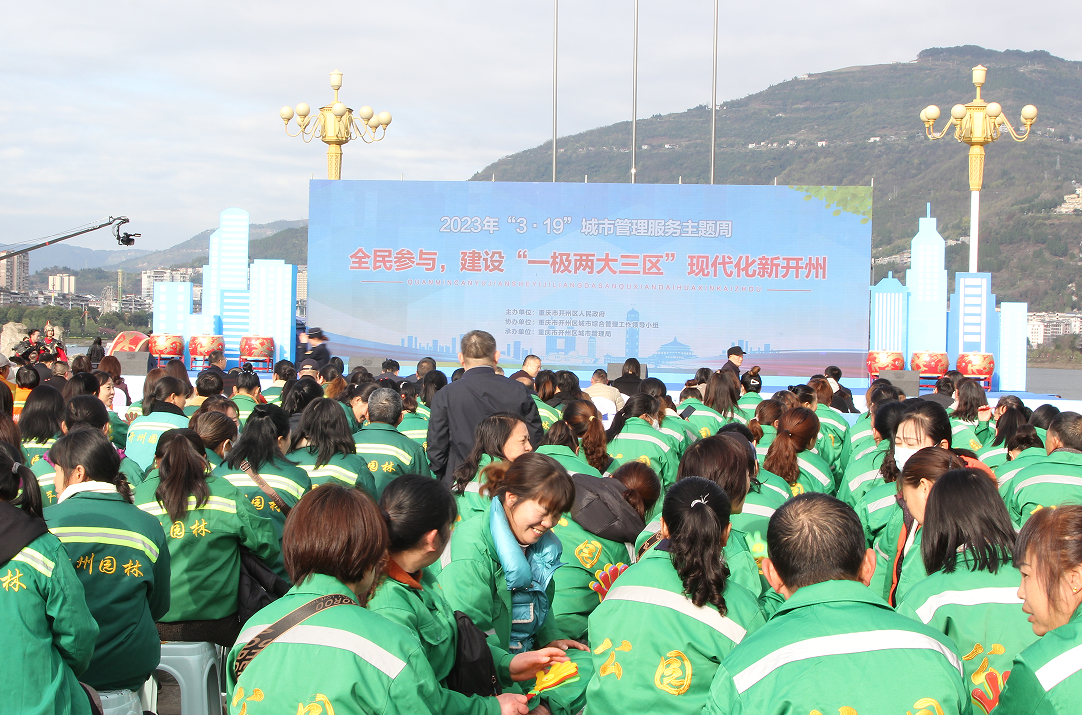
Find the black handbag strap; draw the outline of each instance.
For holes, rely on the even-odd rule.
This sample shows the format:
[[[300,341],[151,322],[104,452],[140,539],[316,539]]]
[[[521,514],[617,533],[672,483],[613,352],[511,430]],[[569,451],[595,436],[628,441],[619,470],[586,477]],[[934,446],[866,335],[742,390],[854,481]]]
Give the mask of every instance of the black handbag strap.
[[[351,604],[357,605],[353,598],[340,594],[330,594],[312,600],[287,614],[266,628],[245,644],[240,651],[234,664],[234,674],[238,679],[243,671],[258,654],[277,638],[310,617],[322,611],[335,606]]]
[[[642,544],[637,551],[636,560],[641,560],[644,554],[662,541],[663,538],[660,531],[655,533]]]

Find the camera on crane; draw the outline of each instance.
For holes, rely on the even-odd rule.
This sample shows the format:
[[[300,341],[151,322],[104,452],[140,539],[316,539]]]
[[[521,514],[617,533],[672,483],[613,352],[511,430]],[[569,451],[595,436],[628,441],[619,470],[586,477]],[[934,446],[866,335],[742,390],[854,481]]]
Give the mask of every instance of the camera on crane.
[[[125,232],[121,233],[119,230],[122,225],[128,222],[127,217],[121,217],[113,227],[113,232],[118,244],[127,247],[135,244],[135,238],[141,237],[141,233],[131,233]]]

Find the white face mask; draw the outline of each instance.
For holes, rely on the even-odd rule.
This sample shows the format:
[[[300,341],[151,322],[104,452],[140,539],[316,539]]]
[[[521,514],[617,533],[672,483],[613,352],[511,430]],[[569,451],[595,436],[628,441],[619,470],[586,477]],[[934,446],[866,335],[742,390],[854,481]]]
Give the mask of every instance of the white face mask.
[[[905,465],[909,458],[913,456],[921,448],[912,448],[895,446],[894,451],[895,462],[900,473],[903,470]]]

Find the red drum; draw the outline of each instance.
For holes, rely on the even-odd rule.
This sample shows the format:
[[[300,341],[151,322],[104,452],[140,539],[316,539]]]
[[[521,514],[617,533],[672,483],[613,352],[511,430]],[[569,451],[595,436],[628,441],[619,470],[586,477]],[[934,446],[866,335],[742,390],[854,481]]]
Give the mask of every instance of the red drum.
[[[959,355],[957,362],[957,368],[964,376],[974,378],[980,380],[987,380],[991,378],[995,369],[995,363],[993,355],[988,353],[963,353]]]
[[[947,354],[943,352],[924,351],[912,353],[910,364],[910,368],[925,377],[942,377],[949,369],[949,359]]]
[[[869,351],[867,361],[867,366],[868,370],[871,375],[877,375],[884,370],[903,370],[905,363],[904,355],[900,352],[886,351]]]
[[[152,334],[149,339],[149,351],[153,355],[160,358],[179,358],[183,355],[184,347],[183,336],[179,335],[157,334]]]
[[[198,357],[205,358],[211,351],[218,350],[224,351],[224,337],[219,335],[200,335],[192,337],[189,341],[188,348],[189,354],[193,357]]]
[[[147,335],[137,331],[123,331],[118,334],[111,343],[106,355],[113,355],[117,352],[148,352],[150,339]]]
[[[239,346],[239,352],[241,360],[273,360],[275,352],[275,345],[273,337],[257,336],[245,336],[241,338]]]

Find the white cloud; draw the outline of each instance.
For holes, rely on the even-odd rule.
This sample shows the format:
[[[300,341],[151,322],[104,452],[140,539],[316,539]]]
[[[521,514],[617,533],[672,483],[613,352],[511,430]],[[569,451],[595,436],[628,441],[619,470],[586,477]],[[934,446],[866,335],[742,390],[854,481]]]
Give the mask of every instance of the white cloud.
[[[23,240],[59,231],[110,214],[128,214],[144,248],[166,247],[216,224],[219,211],[232,205],[248,209],[256,222],[307,216],[307,179],[326,176],[324,145],[307,146],[284,135],[277,109],[303,101],[317,107],[331,98],[327,73],[336,67],[345,73],[342,99],[355,109],[364,104],[393,112],[394,120],[385,143],[344,147],[343,178],[461,180],[503,155],[542,143],[551,137],[552,2],[432,1],[324,5],[269,2],[157,4],[125,1],[98,4],[6,5],[0,37],[0,205],[5,241]],[[925,47],[978,44],[997,49],[1044,49],[1067,59],[1082,59],[1073,24],[1048,19],[1074,12],[1074,3],[1045,3],[1039,16],[992,11],[964,19],[948,12],[932,17],[912,6],[856,2],[808,3],[786,0],[772,4],[726,4],[720,24],[718,101],[748,94],[802,73],[910,59]],[[560,5],[560,135],[567,135],[630,117],[631,1],[571,2]],[[639,117],[674,111],[709,102],[712,3],[686,0],[642,2],[640,12]],[[80,245],[108,248],[112,239],[104,233],[76,240]]]

